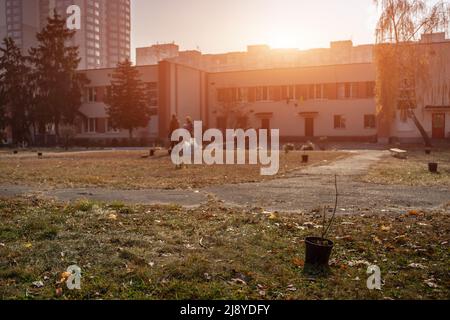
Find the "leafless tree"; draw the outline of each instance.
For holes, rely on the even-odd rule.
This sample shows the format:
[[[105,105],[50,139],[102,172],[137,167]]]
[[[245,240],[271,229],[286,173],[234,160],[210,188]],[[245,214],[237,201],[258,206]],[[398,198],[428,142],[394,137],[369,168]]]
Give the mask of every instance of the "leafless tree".
[[[426,131],[416,116],[415,111],[419,97],[422,93],[417,90],[419,86],[425,87],[429,79],[429,52],[420,47],[417,42],[422,34],[443,31],[448,31],[450,12],[450,4],[446,1],[402,0],[374,0],[375,5],[380,9],[380,16],[377,24],[376,35],[375,59],[377,70],[377,82],[376,93],[380,126],[388,129],[398,110],[403,120],[412,119],[422,136],[426,145],[431,147],[431,141]]]

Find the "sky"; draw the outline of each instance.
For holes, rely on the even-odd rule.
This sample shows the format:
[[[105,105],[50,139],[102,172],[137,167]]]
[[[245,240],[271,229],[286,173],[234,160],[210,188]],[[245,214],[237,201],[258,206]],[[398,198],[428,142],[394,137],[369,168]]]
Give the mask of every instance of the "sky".
[[[374,30],[376,22],[376,8],[373,4],[373,0],[186,0],[131,0],[132,6],[132,58],[135,59],[135,48],[158,43],[176,42],[182,50],[200,49],[203,53],[219,53],[246,50],[247,45],[258,44],[267,44],[274,48],[296,48],[301,49],[329,47],[330,41],[351,40],[356,44],[374,43]]]

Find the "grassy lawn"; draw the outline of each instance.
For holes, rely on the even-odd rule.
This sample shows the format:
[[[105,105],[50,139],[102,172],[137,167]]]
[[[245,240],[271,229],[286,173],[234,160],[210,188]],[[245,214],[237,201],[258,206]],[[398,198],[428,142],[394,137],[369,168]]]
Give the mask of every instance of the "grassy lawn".
[[[189,210],[173,206],[140,206],[130,207],[120,203],[101,204],[84,201],[68,204],[31,199],[0,200],[0,299],[264,299],[446,299],[450,298],[449,249],[450,221],[448,208],[442,211],[393,213],[363,212],[337,217],[331,238],[336,244],[332,258],[331,274],[326,277],[315,277],[303,274],[304,237],[318,234],[321,217],[316,213],[283,215],[255,209],[247,211],[225,208],[219,203],[212,201],[201,208]],[[80,266],[83,273],[81,291],[70,291],[59,282],[65,269],[74,263]],[[383,286],[381,291],[371,291],[366,288],[367,264],[377,264],[382,270]],[[41,280],[44,287],[38,288],[32,284]]]
[[[421,150],[408,150],[408,160],[403,160],[392,157],[386,157],[381,161],[375,165],[363,179],[367,182],[386,184],[394,184],[414,186],[450,186],[450,150],[434,150],[431,155],[426,155],[423,149]],[[428,162],[438,162],[439,166],[439,173],[435,174],[428,172]]]
[[[255,182],[267,179],[278,178],[293,170],[299,169],[305,165],[301,163],[302,152],[292,152],[288,154],[280,153],[280,169],[279,174],[273,177],[264,177],[260,175],[260,167],[247,165],[219,166],[189,166],[180,170],[176,170],[166,152],[159,152],[154,158],[146,159],[141,158],[147,151],[106,151],[100,152],[45,153],[43,159],[39,159],[35,153],[26,153],[15,155],[3,152],[0,156],[0,183],[35,185],[40,185],[44,187],[101,187],[125,189],[146,189],[159,188],[163,189],[190,188],[195,188],[226,183]],[[348,155],[343,152],[307,152],[310,156],[310,165],[330,162]]]

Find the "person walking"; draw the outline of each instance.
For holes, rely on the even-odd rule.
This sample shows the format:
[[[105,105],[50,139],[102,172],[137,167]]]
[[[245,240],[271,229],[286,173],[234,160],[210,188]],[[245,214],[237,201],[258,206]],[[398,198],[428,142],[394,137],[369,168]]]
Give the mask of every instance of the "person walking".
[[[171,137],[172,137],[173,132],[179,129],[180,129],[180,124],[178,119],[176,115],[174,114],[170,122],[169,131],[169,139],[171,147],[170,146],[170,151],[173,149],[177,142],[172,141]]]
[[[187,117],[186,118],[186,123],[185,123],[183,128],[190,132],[191,136],[193,136],[194,132],[194,125],[191,117],[189,116]]]

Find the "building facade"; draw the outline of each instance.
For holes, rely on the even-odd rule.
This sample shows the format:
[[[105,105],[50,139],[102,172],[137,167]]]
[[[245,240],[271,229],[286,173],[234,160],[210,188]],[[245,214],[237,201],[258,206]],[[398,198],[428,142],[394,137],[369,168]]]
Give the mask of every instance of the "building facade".
[[[81,60],[79,70],[114,67],[118,62],[130,58],[130,0],[0,0],[0,36],[2,40],[6,36],[12,37],[25,53],[32,47],[36,45],[35,35],[45,26],[48,17],[55,11],[67,18],[67,8],[72,5],[78,5],[81,11],[81,28],[77,30],[72,45],[78,46]]]
[[[364,63],[371,63],[373,59],[373,45],[367,45],[353,46],[352,41],[337,41],[331,43],[330,48],[323,48],[307,50],[287,49],[272,49],[266,45],[254,45],[248,46],[246,52],[232,52],[220,54],[203,54],[199,51],[195,50],[185,51],[180,51],[178,46],[174,43],[166,44],[159,44],[148,47],[140,48],[136,48],[136,65],[156,64],[163,60],[169,60],[173,62],[193,66],[211,72],[240,71],[246,70],[301,67],[341,64]]]
[[[182,124],[188,115],[195,121],[202,121],[205,128],[279,129],[282,142],[317,140],[326,137],[329,141],[387,142],[380,139],[386,137],[408,142],[422,142],[421,134],[411,119],[402,117],[400,109],[396,111],[387,128],[380,125],[375,93],[376,81],[376,66],[366,46],[353,47],[350,42],[333,43],[329,49],[320,49],[321,56],[310,57],[307,61],[298,61],[295,66],[279,66],[277,61],[287,61],[281,56],[277,60],[259,61],[263,67],[250,69],[223,64],[221,68],[234,70],[214,71],[210,68],[197,66],[204,57],[196,51],[187,53],[190,58],[181,62],[176,58],[168,58],[151,65],[136,66],[150,93],[148,102],[153,113],[148,126],[135,131],[136,145],[167,141],[169,137],[169,124],[172,115],[177,115]],[[427,83],[417,84],[417,106],[414,113],[430,137],[439,140],[450,140],[450,41],[442,34],[426,35],[417,45],[428,53],[429,74]],[[128,132],[114,130],[110,124],[104,99],[110,85],[114,67],[94,70],[83,70],[90,82],[85,92],[76,129],[76,139],[80,142],[88,142],[104,146],[127,145]],[[257,51],[265,48],[252,48]]]
[[[192,55],[200,59],[180,60],[181,55],[163,60],[152,66],[139,66],[146,77],[151,73],[155,97],[155,115],[150,126],[140,133],[152,139],[168,140],[170,116],[176,114],[182,123],[187,115],[202,122],[206,128],[254,128],[279,129],[282,141],[289,142],[312,140],[324,137],[336,141],[363,141],[376,142],[382,136],[378,122],[378,112],[375,99],[376,71],[373,59],[373,46],[352,46],[350,42],[333,42],[329,49],[314,49],[302,54],[309,59],[300,59],[291,66],[280,62],[290,61],[280,53],[277,59],[263,58],[252,68],[228,63],[234,59],[227,56],[217,72],[211,65],[203,65],[205,56],[198,54]],[[420,45],[429,50],[430,80],[428,85],[422,85],[418,91],[419,99],[415,114],[431,138],[438,139],[450,139],[450,43],[442,33],[424,37]],[[389,127],[388,137],[408,142],[420,142],[422,137],[412,120],[403,118],[398,110]],[[102,71],[92,71],[87,75],[95,84]],[[86,114],[94,111],[94,105],[83,104],[82,111]],[[253,52],[268,51],[267,46],[248,49]],[[100,137],[94,131],[88,136],[93,138]]]
[[[32,47],[36,45],[37,41],[35,35],[40,29],[40,0],[0,0],[0,39],[2,40],[7,36],[11,37],[22,50],[24,54]]]
[[[373,65],[369,63],[309,67],[281,68],[262,70],[215,73],[209,75],[210,82],[209,95],[209,115],[214,125],[219,128],[238,124],[245,127],[269,129],[279,129],[283,141],[294,141],[324,137],[328,137],[337,140],[354,140],[375,141],[377,133],[376,124],[376,107],[374,98],[375,78],[375,70]],[[241,111],[239,116],[242,120],[237,119],[227,111],[230,101],[236,105]],[[229,117],[234,117],[231,122]]]

